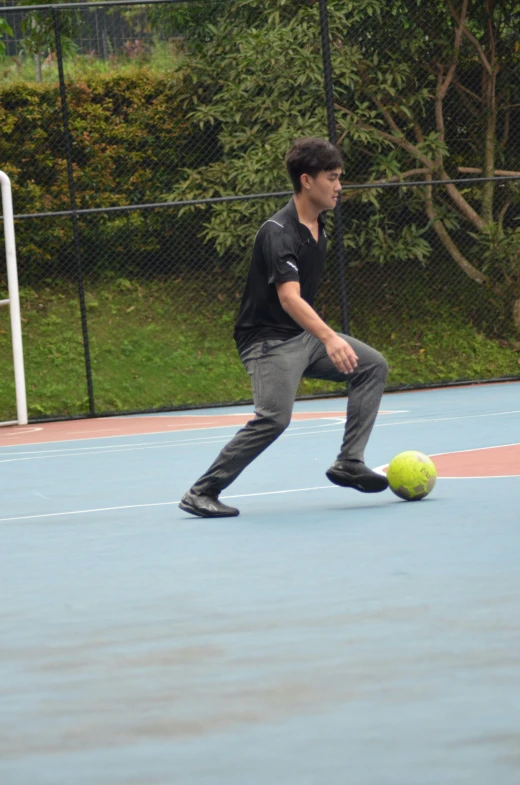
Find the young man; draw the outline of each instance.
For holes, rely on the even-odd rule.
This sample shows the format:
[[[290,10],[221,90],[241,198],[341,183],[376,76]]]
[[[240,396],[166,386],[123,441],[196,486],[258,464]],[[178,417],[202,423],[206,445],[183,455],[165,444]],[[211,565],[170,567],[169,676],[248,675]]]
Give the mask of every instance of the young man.
[[[256,415],[223,449],[214,462],[183,497],[179,505],[182,510],[201,517],[219,517],[239,515],[239,510],[222,503],[218,497],[257,456],[279,437],[289,424],[299,381],[303,377],[349,383],[348,413],[343,442],[337,460],[325,474],[335,484],[369,493],[383,491],[388,485],[386,478],[370,470],[364,463],[364,450],[376,418],[388,371],[386,361],[378,352],[357,340],[335,332],[322,320],[313,308],[313,302],[325,261],[327,241],[321,212],[335,208],[341,189],[340,179],[343,163],[338,149],[324,139],[304,138],[296,141],[286,157],[286,165],[294,187],[294,195],[288,204],[263,224],[255,238],[252,261],[234,333],[239,355],[251,379]]]

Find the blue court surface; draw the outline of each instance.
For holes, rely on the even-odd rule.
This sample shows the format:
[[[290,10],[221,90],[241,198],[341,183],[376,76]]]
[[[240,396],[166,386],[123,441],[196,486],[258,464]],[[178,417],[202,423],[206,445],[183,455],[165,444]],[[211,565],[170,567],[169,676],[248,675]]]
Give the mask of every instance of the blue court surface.
[[[176,502],[238,428],[225,422],[228,415],[250,409],[199,411],[219,417],[220,427],[0,447],[2,499],[0,568],[3,601],[0,610],[0,784],[9,785],[520,785],[520,384],[512,383],[386,395],[366,455],[369,466],[382,466],[403,449],[420,449],[438,461],[440,478],[431,496],[420,502],[404,503],[389,491],[371,496],[330,485],[324,475],[341,443],[343,398],[297,402],[295,412],[321,413],[321,417],[299,420],[222,495],[242,510],[239,518],[202,521],[180,512]]]

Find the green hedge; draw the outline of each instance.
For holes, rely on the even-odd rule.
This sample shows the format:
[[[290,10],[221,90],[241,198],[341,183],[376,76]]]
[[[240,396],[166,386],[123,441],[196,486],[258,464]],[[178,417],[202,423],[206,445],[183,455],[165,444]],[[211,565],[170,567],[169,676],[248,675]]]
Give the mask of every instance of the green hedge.
[[[174,72],[166,74],[136,67],[134,74],[91,76],[89,82],[71,83],[66,86],[73,148],[73,164],[79,209],[142,202],[155,199],[177,180],[179,167],[189,165],[194,143],[182,110],[182,74]],[[59,85],[15,83],[0,90],[0,161],[12,179],[18,213],[69,209],[66,155]]]
[[[91,76],[88,82],[67,84],[74,177],[78,208],[116,206],[161,201],[182,177],[182,167],[200,165],[203,156],[210,157],[216,146],[214,130],[202,131],[189,127],[186,118],[186,89],[183,72],[156,73],[149,69],[137,68],[132,73]],[[14,83],[0,89],[0,166],[12,179],[15,214],[70,210],[65,141],[58,84]],[[85,272],[138,272],[130,267],[160,266],[165,253],[160,240],[171,235],[175,223],[181,231],[186,218],[157,212],[154,216],[114,214],[110,219],[90,218],[82,222]],[[43,281],[73,274],[75,263],[70,219],[45,218],[19,221],[17,225],[17,244],[22,283],[33,285]]]

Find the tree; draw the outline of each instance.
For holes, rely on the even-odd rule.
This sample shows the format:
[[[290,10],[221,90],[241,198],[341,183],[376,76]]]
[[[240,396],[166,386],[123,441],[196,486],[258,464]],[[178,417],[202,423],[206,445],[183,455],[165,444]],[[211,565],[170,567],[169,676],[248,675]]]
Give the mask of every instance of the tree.
[[[4,18],[0,18],[0,35],[5,36],[13,36],[13,30]],[[5,56],[6,48],[5,43],[0,40],[0,58],[3,58]]]
[[[447,181],[463,174],[490,176],[520,171],[520,144],[512,130],[520,120],[520,49],[516,34],[520,21],[520,6],[512,0],[396,0],[390,5],[383,0],[328,0],[338,140],[345,155],[347,179],[366,182],[421,180],[425,187],[399,189],[399,196],[379,188],[344,193],[344,199],[359,199],[368,209],[351,222],[345,239],[351,257],[383,263],[406,259],[426,260],[432,251],[432,231],[455,264],[476,284],[488,288],[520,333],[520,230],[513,214],[520,204],[519,187],[514,182],[431,186],[431,181]],[[192,58],[188,74],[192,123],[215,126],[220,146],[218,159],[208,166],[187,171],[184,183],[176,189],[175,198],[247,193],[288,188],[279,164],[290,142],[299,135],[327,135],[318,4],[315,0],[237,0],[227,5],[216,23],[206,26],[208,41]],[[203,231],[221,252],[238,241],[231,231],[239,216],[241,220],[241,240],[248,247],[260,220],[257,202],[217,204]]]
[[[197,2],[176,4],[161,3],[155,6],[151,6],[148,11],[148,17],[152,26],[163,35],[182,38],[186,51],[199,51],[212,39],[211,24],[217,22],[223,8],[225,14],[225,4],[220,4],[216,6],[212,0],[198,0]]]
[[[56,40],[53,14],[43,10],[41,11],[31,11],[24,15],[21,24],[23,35],[20,52],[21,56],[35,56],[36,76],[38,82],[42,82],[41,61],[42,57],[56,54]],[[77,51],[77,47],[73,40],[77,22],[76,14],[69,10],[60,10],[59,20],[60,24],[60,37],[61,45],[64,56],[73,54]],[[38,5],[45,4],[45,0],[24,0],[24,4]]]

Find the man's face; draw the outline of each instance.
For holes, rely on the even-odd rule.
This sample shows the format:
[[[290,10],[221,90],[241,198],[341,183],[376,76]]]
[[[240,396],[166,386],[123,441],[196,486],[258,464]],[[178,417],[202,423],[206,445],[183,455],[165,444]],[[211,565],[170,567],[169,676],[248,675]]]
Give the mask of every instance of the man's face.
[[[319,210],[334,209],[337,203],[342,188],[340,178],[342,170],[340,168],[329,171],[322,171],[314,178],[309,175],[302,175],[302,186],[305,189],[310,200]]]

